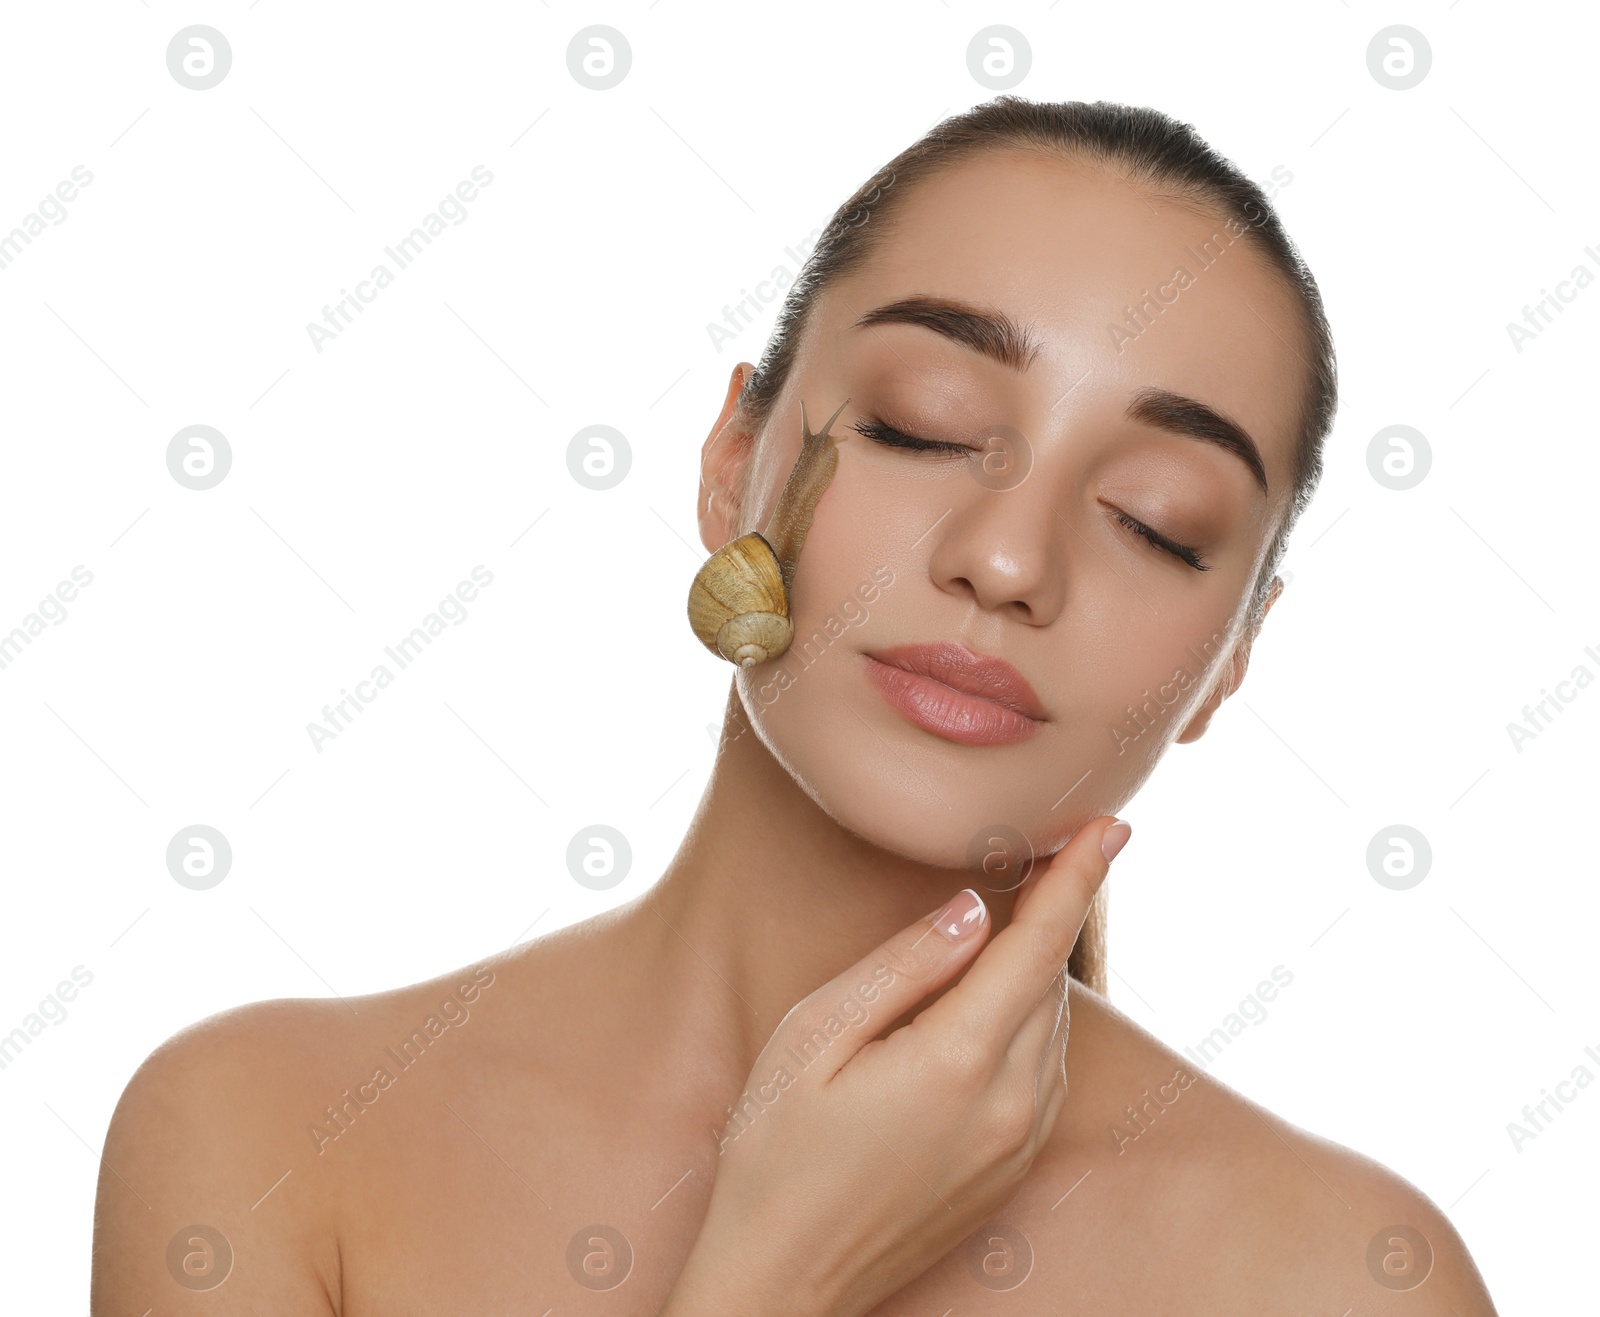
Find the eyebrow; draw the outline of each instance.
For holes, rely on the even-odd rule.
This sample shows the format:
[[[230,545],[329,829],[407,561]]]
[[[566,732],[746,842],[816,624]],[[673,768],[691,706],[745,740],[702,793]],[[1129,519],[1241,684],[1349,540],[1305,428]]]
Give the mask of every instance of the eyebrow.
[[[924,295],[912,295],[873,309],[857,319],[855,327],[862,328],[881,323],[904,323],[924,326],[1015,371],[1026,372],[1040,352],[1041,346],[1024,328],[1006,314],[954,299]]]
[[[1128,418],[1181,436],[1214,444],[1236,455],[1247,465],[1263,492],[1271,494],[1259,447],[1247,431],[1208,405],[1196,399],[1151,385],[1138,391],[1125,411]]]
[[[868,311],[855,322],[856,329],[884,323],[903,323],[926,327],[1019,373],[1027,371],[1041,351],[1041,344],[1025,328],[1003,312],[987,309],[957,299],[913,294]],[[1152,385],[1137,391],[1126,410],[1125,417],[1179,436],[1220,446],[1244,462],[1263,491],[1271,493],[1259,446],[1245,429],[1202,401]]]

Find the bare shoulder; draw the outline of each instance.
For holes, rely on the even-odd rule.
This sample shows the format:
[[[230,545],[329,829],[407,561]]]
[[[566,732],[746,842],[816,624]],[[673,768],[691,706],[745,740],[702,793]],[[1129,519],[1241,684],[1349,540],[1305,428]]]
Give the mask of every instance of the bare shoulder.
[[[228,1309],[338,1314],[341,1285],[338,1223],[352,1180],[330,1168],[313,1137],[329,1101],[352,1083],[351,1058],[365,1058],[379,1035],[393,1042],[395,1023],[449,1014],[434,998],[453,1002],[482,989],[483,967],[421,983],[353,999],[273,999],[232,1008],[198,1021],[163,1041],[141,1064],[124,1087],[108,1126],[96,1195],[91,1283],[91,1313],[200,1312],[224,1286]]]
[[[1219,1311],[1231,1311],[1244,1299],[1259,1308],[1347,1312],[1494,1317],[1495,1310],[1482,1278],[1455,1227],[1435,1203],[1411,1182],[1367,1156],[1295,1126],[1211,1076],[1191,1058],[1168,1047],[1097,995],[1073,984],[1071,1031],[1083,1031],[1097,1058],[1097,1071],[1112,1078],[1087,1084],[1080,1136],[1089,1138],[1113,1185],[1122,1185],[1134,1218],[1159,1199],[1173,1266],[1212,1290],[1207,1299]]]
[[[234,1008],[199,1021],[167,1039],[144,1060],[125,1086],[107,1129],[96,1196],[90,1312],[199,1311],[213,1290],[225,1285],[233,1299],[310,1313],[337,1313],[337,1248],[326,1228],[329,1206],[316,1184],[292,1184],[299,1160],[290,1116],[307,1058],[325,1045],[327,1026],[337,1027],[328,1003],[315,1000],[272,1000]]]

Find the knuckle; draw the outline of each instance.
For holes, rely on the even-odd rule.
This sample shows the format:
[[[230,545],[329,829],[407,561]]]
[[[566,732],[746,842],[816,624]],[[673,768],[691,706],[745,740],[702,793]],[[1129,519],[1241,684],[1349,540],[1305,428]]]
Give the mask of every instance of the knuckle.
[[[816,1004],[809,1010],[796,1016],[793,1011],[782,1027],[785,1051],[789,1056],[819,1056],[827,1053],[832,1037],[823,1023],[828,1017],[824,1004]]]
[[[783,1057],[791,1058],[791,1070],[794,1057],[816,1058],[828,1054],[837,1035],[838,1012],[832,995],[818,995],[804,999],[789,1010],[780,1022],[757,1061],[764,1070],[769,1059],[775,1063]],[[802,1078],[822,1067],[802,1068],[797,1078]]]
[[[930,1079],[939,1087],[934,1090],[954,1093],[970,1100],[987,1091],[992,1079],[992,1060],[986,1048],[973,1042],[969,1037],[958,1036],[941,1038],[933,1049],[930,1059]]]
[[[920,948],[899,942],[889,942],[880,949],[876,959],[879,965],[888,970],[895,980],[906,979],[914,982],[924,980],[931,972],[929,961]]]
[[[1008,1083],[996,1099],[989,1114],[988,1124],[990,1135],[997,1150],[1006,1155],[1013,1155],[1027,1149],[1031,1142],[1036,1122],[1036,1109],[1035,1096],[1031,1087]]]
[[[1069,929],[1061,922],[1053,920],[1042,920],[1030,925],[1026,951],[1031,967],[1041,972],[1047,968],[1053,968],[1064,980],[1066,965],[1069,958],[1075,929]]]
[[[1015,1154],[1028,1146],[1034,1137],[1034,1095],[1011,1093],[999,1104],[992,1120],[995,1138],[1005,1152]]]

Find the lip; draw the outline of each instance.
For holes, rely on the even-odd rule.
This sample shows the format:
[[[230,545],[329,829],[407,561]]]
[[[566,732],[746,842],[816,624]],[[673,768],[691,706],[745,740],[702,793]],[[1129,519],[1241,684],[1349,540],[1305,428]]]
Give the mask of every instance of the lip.
[[[910,721],[941,737],[961,744],[988,745],[1015,743],[1034,735],[1046,719],[1040,699],[1019,671],[1003,659],[978,654],[957,643],[944,642],[898,646],[866,652],[868,675],[893,707]]]

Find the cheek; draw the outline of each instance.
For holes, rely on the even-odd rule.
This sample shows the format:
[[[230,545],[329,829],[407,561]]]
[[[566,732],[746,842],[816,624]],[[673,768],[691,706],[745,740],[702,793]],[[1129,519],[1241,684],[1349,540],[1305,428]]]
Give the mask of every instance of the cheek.
[[[808,610],[826,612],[860,587],[870,592],[875,573],[886,566],[902,578],[915,554],[928,548],[923,532],[948,504],[947,498],[933,514],[924,516],[923,503],[931,504],[937,496],[924,487],[875,479],[876,470],[860,459],[859,445],[868,441],[856,437],[840,447],[838,472],[818,505],[801,558],[792,606],[797,615]]]
[[[790,651],[777,661],[787,665],[795,679],[808,674],[821,654],[834,648],[850,651],[859,664],[861,650],[922,637],[915,616],[907,611],[909,587],[927,543],[915,544],[937,512],[924,519],[919,500],[872,483],[847,446],[841,447],[839,471],[817,507],[803,547],[788,603],[796,634]],[[927,579],[925,556],[920,565],[924,586]],[[829,667],[844,667],[843,655]]]
[[[870,573],[859,568],[860,552],[851,533],[857,509],[840,507],[849,484],[847,456],[841,451],[838,471],[823,493],[801,545],[795,578],[788,591],[788,613],[795,632],[788,651],[750,673],[738,672],[739,689],[753,719],[800,683],[818,657],[842,631],[858,621],[856,586],[864,576],[870,585]],[[745,479],[749,488],[762,491],[759,499],[746,502],[741,511],[741,528],[768,530],[785,481],[792,474],[799,451],[798,444],[783,446],[774,441],[759,445],[751,461],[763,464]]]
[[[902,571],[879,552],[873,536],[865,533],[861,506],[849,499],[842,454],[840,472],[818,505],[801,551],[788,602],[795,633],[788,649],[774,661],[738,675],[739,688],[748,713],[774,754],[794,769],[795,750],[828,728],[837,749],[839,719],[848,715],[839,702],[840,683],[855,675],[853,666],[862,662],[859,651],[869,645],[862,635],[871,628],[889,589]]]
[[[1129,606],[1126,590],[1109,596],[1122,606],[1103,615],[1099,626],[1089,628],[1094,641],[1074,644],[1063,671],[1078,671],[1077,680],[1068,679],[1065,690],[1078,720],[1095,730],[1115,763],[1135,758],[1152,762],[1172,739],[1181,732],[1229,643],[1232,615],[1217,618],[1215,601],[1164,601],[1159,616],[1136,600]]]

